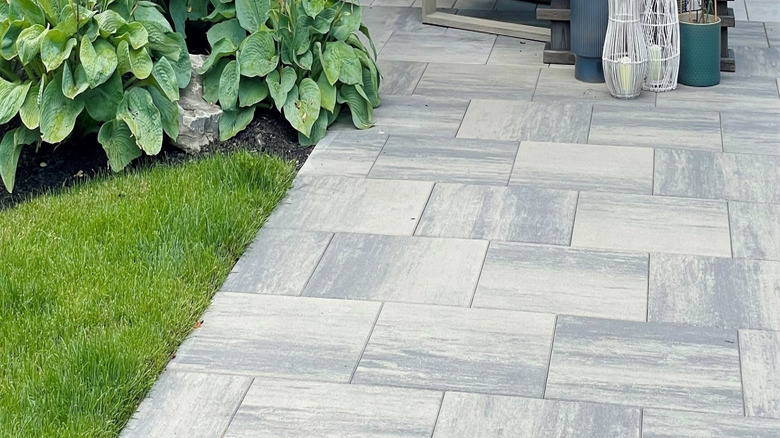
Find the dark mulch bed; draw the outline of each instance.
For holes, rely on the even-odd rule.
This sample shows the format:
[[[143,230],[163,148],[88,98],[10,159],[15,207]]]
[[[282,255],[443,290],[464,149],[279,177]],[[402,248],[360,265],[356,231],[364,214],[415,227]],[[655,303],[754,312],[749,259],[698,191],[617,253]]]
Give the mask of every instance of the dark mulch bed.
[[[97,142],[95,134],[79,140],[73,140],[61,145],[55,151],[52,146],[43,144],[37,154],[34,146],[25,147],[20,157],[13,194],[9,194],[0,183],[0,211],[45,192],[58,191],[94,176],[111,174],[104,150]],[[304,164],[313,147],[303,147],[298,144],[297,133],[279,113],[273,110],[265,110],[257,109],[254,120],[244,132],[225,142],[214,143],[205,148],[203,154],[240,150],[247,150],[281,157],[285,159],[295,161],[298,169]],[[135,169],[155,163],[163,162],[175,164],[195,158],[170,145],[164,145],[162,152],[155,157],[143,156],[127,168]],[[5,126],[0,126],[0,139],[6,130],[14,126],[12,122]]]

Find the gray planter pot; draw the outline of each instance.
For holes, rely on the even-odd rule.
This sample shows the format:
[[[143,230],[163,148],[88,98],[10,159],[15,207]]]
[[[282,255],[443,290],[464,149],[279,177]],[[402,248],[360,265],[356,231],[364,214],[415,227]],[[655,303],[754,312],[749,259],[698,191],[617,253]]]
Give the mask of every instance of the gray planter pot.
[[[575,78],[585,82],[605,82],[602,65],[602,54],[609,17],[609,7],[608,0],[571,0],[570,12],[571,16],[571,44],[572,50],[576,56],[575,67]]]

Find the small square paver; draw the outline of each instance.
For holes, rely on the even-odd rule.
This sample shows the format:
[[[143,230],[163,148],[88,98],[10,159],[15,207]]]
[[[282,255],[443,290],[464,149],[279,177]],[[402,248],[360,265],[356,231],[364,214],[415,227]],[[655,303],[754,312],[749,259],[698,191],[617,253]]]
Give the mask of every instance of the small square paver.
[[[552,400],[545,400],[478,394],[470,394],[449,392],[445,394],[436,426],[434,438],[464,438],[549,437],[604,438],[608,437],[640,438],[640,426],[641,418],[640,409],[612,405]]]
[[[324,381],[348,382],[378,313],[381,303],[313,298],[226,293],[219,293],[204,316],[202,326],[194,331],[179,349],[176,356],[169,365],[170,369],[281,378],[302,378]]]
[[[653,162],[653,149],[641,148],[555,143],[548,143],[524,141],[520,146],[512,173],[510,184],[529,184],[559,189],[588,190],[648,194],[652,194]]]
[[[492,184],[505,185],[509,178],[518,148],[518,142],[430,137],[391,136],[388,140],[370,172],[369,177],[375,178],[457,182],[477,184]]]
[[[745,330],[739,332],[742,363],[742,373],[745,395],[745,407],[747,415],[752,416],[772,417],[780,419],[780,331],[767,331]],[[776,436],[780,436],[780,420],[778,420]]]
[[[689,118],[695,113],[709,111],[722,111],[776,113],[780,112],[780,98],[775,78],[759,77],[741,77],[731,74],[721,74],[721,84],[711,87],[697,87],[681,85],[673,92],[658,94],[656,104],[658,108],[666,113],[668,109],[683,109]],[[669,115],[672,120],[679,119]]]
[[[729,209],[732,232],[733,249],[734,257],[767,260],[780,260],[780,205],[774,204],[764,204],[737,202],[729,202]]]
[[[334,238],[304,291],[304,295],[309,296],[439,304],[466,306],[470,304],[487,248],[487,241],[456,239],[442,239],[356,234],[337,234]]]
[[[775,438],[780,436],[780,420],[745,417],[741,415],[726,415],[653,409],[643,409],[643,438]]]
[[[587,104],[552,102],[528,102],[518,101],[474,99],[470,104],[457,135],[461,138],[480,138],[484,139],[556,142],[569,143],[586,143],[588,139],[588,132],[591,116],[591,105]]]
[[[731,250],[728,217],[726,203],[719,201],[589,192],[582,192],[579,198],[571,245],[577,247],[635,251],[680,253],[731,257]]]
[[[629,106],[633,108],[645,107],[650,108],[655,107],[655,93],[643,93],[636,99],[629,100],[621,99],[615,99],[609,92],[605,83],[590,83],[577,80],[574,75],[574,70],[573,66],[569,68],[543,68],[533,97],[533,101],[546,102],[555,101],[568,102],[598,103],[604,105]]]
[[[749,153],[769,155],[780,155],[780,114],[769,114],[738,112],[721,112],[724,152]]]
[[[491,242],[474,299],[473,307],[497,308],[644,321],[646,317],[648,260],[647,254],[615,253],[499,242]]]
[[[637,406],[702,411],[741,415],[743,411],[739,356],[736,331],[719,329],[697,328],[677,325],[559,316],[555,336],[545,397],[556,399],[581,400]]]
[[[659,195],[698,198],[723,199],[762,202],[780,202],[780,156],[769,156],[750,154],[715,153],[704,151],[656,149],[655,161],[654,194]]]
[[[453,90],[457,90],[458,96],[468,98],[484,98],[522,100],[529,100],[533,97],[540,69],[539,67],[474,64],[449,64],[431,63],[427,67],[413,94],[437,96],[453,96]]]
[[[467,309],[445,306],[430,306],[385,303],[352,382],[359,383],[513,395],[542,396],[554,326],[555,316],[548,314],[515,312],[483,309]]]
[[[428,438],[432,431],[442,396],[439,392],[394,388],[292,381],[255,379],[225,435],[226,438],[254,437],[325,438]]]
[[[241,292],[280,295],[299,295],[330,241],[331,233],[263,228],[248,249],[239,260],[220,290],[227,292]]]
[[[652,254],[650,260],[649,320],[703,326],[742,329],[751,328],[780,330],[780,262],[765,262],[740,259],[703,257],[683,255]]]
[[[577,197],[576,192],[537,188],[525,186],[502,187],[453,184],[436,184],[415,235],[423,236],[452,237],[529,242],[562,245],[569,245]]]
[[[393,95],[411,95],[421,78],[428,64],[427,63],[403,61],[383,60],[378,61],[378,66],[382,74],[379,91],[380,96]]]
[[[349,130],[330,131],[327,136],[317,144],[301,169],[298,175],[320,175],[365,177],[370,170],[388,137],[386,134],[381,134],[375,130]]]
[[[326,176],[298,176],[293,187],[268,220],[267,226],[271,227],[317,231],[354,232],[401,235],[412,235],[432,188],[432,182],[396,181]]]
[[[244,376],[238,376],[166,371],[158,379],[149,393],[120,434],[121,438],[164,438],[171,437],[206,438],[222,436],[233,415],[250,386],[252,378]]]
[[[431,34],[423,36],[417,33],[409,33],[395,32],[384,46],[380,54],[380,58],[386,60],[393,60],[463,64],[486,64],[495,39],[494,35],[484,34],[473,32],[447,32],[442,35]]]
[[[718,151],[722,150],[721,143],[720,118],[717,112],[704,110],[695,112],[670,110],[644,110],[619,108],[614,106],[596,105],[593,111],[593,117],[588,140],[589,144],[649,147],[658,147],[703,149]]]

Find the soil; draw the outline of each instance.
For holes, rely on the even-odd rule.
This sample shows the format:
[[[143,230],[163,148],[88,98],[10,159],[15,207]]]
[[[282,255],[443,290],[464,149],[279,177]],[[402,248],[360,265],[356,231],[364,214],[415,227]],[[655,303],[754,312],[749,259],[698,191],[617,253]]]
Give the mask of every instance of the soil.
[[[111,176],[106,155],[94,134],[80,139],[72,139],[55,147],[44,143],[37,152],[34,146],[24,147],[19,160],[13,194],[9,194],[0,183],[0,211],[46,192],[56,192],[97,175]],[[143,156],[130,165],[128,169],[135,169],[161,162],[176,164],[204,155],[220,152],[246,150],[277,156],[295,162],[298,170],[304,163],[314,147],[301,147],[297,140],[297,133],[278,111],[257,109],[252,123],[242,132],[230,140],[209,145],[199,156],[190,155],[170,145],[164,145],[161,153],[155,156]],[[18,121],[12,121],[4,126],[0,126],[0,139],[5,131],[19,125]]]

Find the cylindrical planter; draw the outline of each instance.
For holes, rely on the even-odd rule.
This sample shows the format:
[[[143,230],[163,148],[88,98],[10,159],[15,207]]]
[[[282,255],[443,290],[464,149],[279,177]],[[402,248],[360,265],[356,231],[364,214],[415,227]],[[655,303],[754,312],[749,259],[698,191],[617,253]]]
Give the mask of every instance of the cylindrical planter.
[[[646,76],[648,55],[646,42],[640,26],[640,10],[642,3],[638,0],[609,0],[609,22],[602,55],[603,68],[607,87],[609,91],[614,97],[622,99],[632,99],[638,97],[641,93],[643,83]]]
[[[718,20],[705,23],[688,22],[688,13],[682,13],[679,18],[680,24],[680,68],[678,81],[686,85],[703,87],[717,85],[720,81],[720,39],[721,20],[712,16],[708,16],[708,20]]]
[[[645,0],[641,18],[642,29],[648,49],[648,72],[643,86],[644,90],[660,92],[676,89],[678,80],[680,49],[678,13],[676,0]]]
[[[576,56],[575,65],[575,78],[582,81],[595,83],[604,82],[604,78],[601,59],[606,32],[609,14],[608,0],[571,0],[570,12],[571,24],[571,44],[572,50]]]

